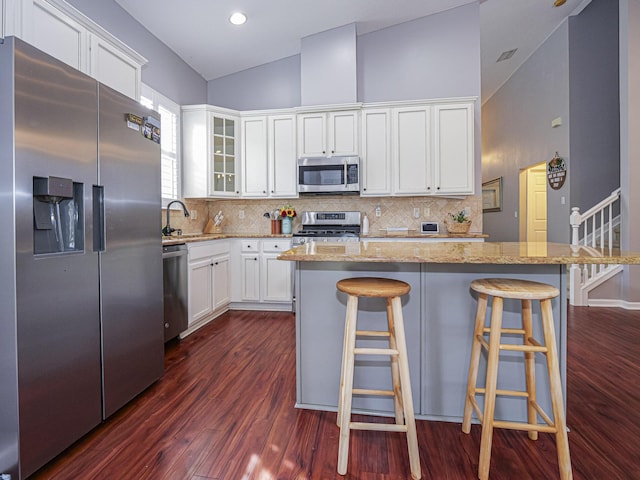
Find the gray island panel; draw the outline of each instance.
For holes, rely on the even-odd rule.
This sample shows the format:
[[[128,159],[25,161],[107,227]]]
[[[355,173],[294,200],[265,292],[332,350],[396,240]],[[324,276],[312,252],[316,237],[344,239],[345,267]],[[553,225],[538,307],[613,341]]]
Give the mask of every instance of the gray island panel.
[[[566,300],[565,269],[562,265],[519,265],[338,262],[326,261],[297,262],[296,276],[297,382],[297,407],[335,411],[337,406],[346,304],[346,296],[336,290],[337,280],[354,276],[379,276],[403,280],[412,285],[412,292],[403,299],[403,312],[407,334],[410,371],[414,404],[418,418],[460,422],[462,417],[477,296],[470,291],[469,285],[473,279],[497,276],[530,279],[554,285],[560,289],[562,296],[553,301],[553,306],[563,384],[565,380],[566,354]],[[388,360],[383,357],[362,358],[356,363],[355,386],[385,389],[391,386]],[[498,388],[524,389],[524,362],[522,353],[502,353]],[[380,299],[361,299],[359,311],[359,328],[384,329],[386,320],[385,302]],[[393,415],[392,401],[387,398],[355,397],[354,411],[382,415]],[[523,399],[501,398],[497,401],[496,418],[508,420],[526,419],[526,407]],[[540,405],[550,413],[546,361],[542,355],[536,355]],[[504,320],[509,327],[520,320],[520,301],[505,301]],[[542,340],[539,307],[534,301],[534,327],[538,340]],[[367,340],[371,345],[384,340]],[[481,369],[480,381],[485,379]]]

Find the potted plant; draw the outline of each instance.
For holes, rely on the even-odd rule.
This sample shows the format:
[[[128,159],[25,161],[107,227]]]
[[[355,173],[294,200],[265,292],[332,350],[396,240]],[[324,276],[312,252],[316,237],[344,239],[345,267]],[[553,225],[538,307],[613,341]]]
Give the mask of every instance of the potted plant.
[[[466,233],[469,231],[471,224],[471,219],[466,216],[465,212],[462,210],[456,213],[449,213],[445,223],[449,233]]]

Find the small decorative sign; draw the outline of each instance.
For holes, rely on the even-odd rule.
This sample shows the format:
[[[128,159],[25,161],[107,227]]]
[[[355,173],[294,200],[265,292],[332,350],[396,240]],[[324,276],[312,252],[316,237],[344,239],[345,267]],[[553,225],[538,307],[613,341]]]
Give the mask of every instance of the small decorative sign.
[[[548,162],[547,167],[547,176],[549,185],[552,189],[556,190],[560,189],[563,185],[566,179],[567,173],[567,169],[565,161],[556,152],[555,156]]]

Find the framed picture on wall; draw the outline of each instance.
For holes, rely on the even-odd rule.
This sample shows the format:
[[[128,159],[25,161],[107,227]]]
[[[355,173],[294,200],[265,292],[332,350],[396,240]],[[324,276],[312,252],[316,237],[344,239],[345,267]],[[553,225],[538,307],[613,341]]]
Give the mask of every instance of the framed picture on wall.
[[[502,176],[482,184],[482,195],[483,213],[488,212],[498,212],[502,210]]]

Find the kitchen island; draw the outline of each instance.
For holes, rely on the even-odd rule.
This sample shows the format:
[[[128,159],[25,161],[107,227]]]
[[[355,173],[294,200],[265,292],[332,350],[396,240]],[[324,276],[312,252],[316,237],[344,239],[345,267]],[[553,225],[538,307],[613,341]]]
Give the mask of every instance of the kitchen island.
[[[362,241],[351,243],[309,243],[284,252],[278,259],[296,262],[295,282],[297,353],[297,407],[336,411],[338,394],[346,299],[334,286],[339,279],[355,276],[379,276],[403,280],[411,285],[412,291],[402,299],[413,395],[417,418],[460,422],[462,417],[477,299],[468,286],[475,278],[506,277],[534,280],[556,286],[562,294],[552,302],[563,387],[566,388],[567,265],[599,263],[640,264],[640,255],[551,243],[441,242],[385,242]],[[354,386],[381,389],[387,388],[391,383],[388,362],[366,357],[356,363]],[[521,354],[504,351],[498,383],[500,389],[524,389],[524,362]],[[384,302],[364,297],[359,303],[359,320],[368,323],[367,329],[383,329],[386,322]],[[526,419],[526,405],[521,398],[503,397],[496,401],[496,418],[509,420]],[[392,401],[387,398],[355,398],[354,411],[382,415],[393,415]],[[538,355],[536,363],[541,406],[550,410],[545,359]],[[513,326],[520,319],[520,301],[506,300],[504,304],[504,327]],[[534,330],[536,338],[541,338],[539,305],[534,305]],[[362,343],[367,346],[380,346],[381,339],[372,339]],[[481,374],[478,382],[485,381]]]

